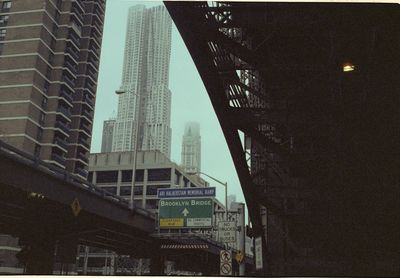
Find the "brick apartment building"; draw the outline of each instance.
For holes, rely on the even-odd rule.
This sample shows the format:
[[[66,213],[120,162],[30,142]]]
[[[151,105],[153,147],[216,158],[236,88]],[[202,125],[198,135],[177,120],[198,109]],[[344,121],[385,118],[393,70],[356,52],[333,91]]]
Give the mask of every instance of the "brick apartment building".
[[[9,0],[0,2],[0,139],[44,160],[86,178],[90,146],[93,117],[105,8],[105,1],[71,0]]]

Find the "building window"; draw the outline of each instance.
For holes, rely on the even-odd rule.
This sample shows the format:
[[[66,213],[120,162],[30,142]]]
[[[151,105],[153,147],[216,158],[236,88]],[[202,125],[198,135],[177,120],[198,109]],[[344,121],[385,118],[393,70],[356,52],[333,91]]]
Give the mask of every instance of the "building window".
[[[34,151],[34,155],[35,157],[39,157],[40,155],[41,146],[37,144],[36,143]]]
[[[45,96],[42,100],[42,101],[41,105],[43,109],[46,109],[47,107],[48,100]]]
[[[9,16],[7,15],[1,15],[0,18],[0,26],[6,26],[8,24]]]
[[[143,195],[143,186],[135,186],[134,189],[134,196]]]
[[[169,168],[166,168],[162,169],[149,169],[148,172],[148,181],[169,181],[171,178],[171,169]]]
[[[180,178],[182,174],[179,172],[179,171],[175,170],[174,180],[174,184],[177,185],[179,185]]]
[[[39,121],[40,125],[43,125],[45,121],[45,114],[42,112],[40,112],[40,116]]]
[[[146,209],[157,209],[158,207],[158,200],[156,199],[152,199],[150,200],[146,200]]]
[[[37,140],[40,141],[41,141],[43,134],[43,129],[41,128],[39,128],[37,134]]]
[[[97,171],[97,176],[96,183],[117,183],[118,177],[118,171]]]
[[[0,29],[0,41],[4,40],[6,35],[7,30],[5,29]]]
[[[131,182],[132,180],[132,170],[123,170],[122,173],[122,182]],[[144,181],[144,170],[136,170],[135,173],[135,181],[139,181],[140,182]]]
[[[120,194],[118,195],[123,196],[130,196],[131,194],[131,188],[133,187],[129,186],[121,186],[120,189]]]
[[[57,41],[53,38],[52,37],[50,44],[50,48],[53,50],[55,50],[56,42]]]
[[[44,93],[47,93],[49,89],[50,85],[49,82],[45,81],[43,89]]]
[[[54,53],[53,55],[50,51],[49,55],[48,60],[51,65],[53,65],[54,59]]]
[[[102,187],[103,190],[107,192],[115,195],[117,192],[117,187],[113,186],[115,187]]]
[[[2,5],[2,9],[3,13],[4,11],[8,11],[10,9],[12,5],[11,1],[3,1]]]
[[[4,45],[3,43],[0,43],[0,56],[2,54]]]
[[[171,186],[169,185],[150,185],[150,186],[148,185],[146,189],[146,195],[157,195],[157,192],[158,188],[168,188]]]
[[[51,68],[49,67],[48,66],[46,72],[46,76],[50,81],[51,77]]]

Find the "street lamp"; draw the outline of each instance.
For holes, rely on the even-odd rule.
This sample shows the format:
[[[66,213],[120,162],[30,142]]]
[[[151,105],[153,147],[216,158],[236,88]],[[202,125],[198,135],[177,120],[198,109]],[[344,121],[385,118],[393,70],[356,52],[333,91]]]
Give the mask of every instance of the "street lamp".
[[[355,70],[355,65],[350,62],[347,62],[342,64],[342,68],[343,72],[350,72]]]
[[[139,132],[140,120],[141,110],[140,112],[141,99],[141,95],[140,93],[135,95],[139,96],[136,102],[137,106],[135,118],[135,128],[132,128],[131,133],[131,139],[132,141],[134,137],[133,152],[132,174],[131,187],[131,192],[130,197],[129,208],[134,211],[134,195],[135,177],[137,162],[138,142]],[[122,90],[117,90],[115,93],[119,96],[124,94],[128,91]]]
[[[205,173],[201,172],[197,172],[194,174],[202,174],[206,176],[220,184],[224,186],[225,188],[225,219],[227,222],[228,218],[228,211],[227,194],[227,182],[224,183],[213,177]]]

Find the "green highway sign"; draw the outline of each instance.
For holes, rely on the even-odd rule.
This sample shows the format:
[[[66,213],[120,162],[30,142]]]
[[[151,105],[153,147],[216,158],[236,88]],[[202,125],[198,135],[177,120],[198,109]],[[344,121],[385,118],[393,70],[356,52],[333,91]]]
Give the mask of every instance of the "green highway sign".
[[[196,198],[194,199],[161,199],[159,202],[159,227],[163,229],[180,228],[201,228],[212,227],[213,206],[213,202],[211,198]]]

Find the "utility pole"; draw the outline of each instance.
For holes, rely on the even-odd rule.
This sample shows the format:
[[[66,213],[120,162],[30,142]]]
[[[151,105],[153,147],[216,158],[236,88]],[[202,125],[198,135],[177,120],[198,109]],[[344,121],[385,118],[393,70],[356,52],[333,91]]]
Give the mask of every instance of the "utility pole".
[[[88,261],[89,247],[87,246],[85,246],[84,260],[83,269],[83,275],[87,275]]]
[[[239,264],[239,276],[245,276],[245,256],[246,258],[245,241],[246,234],[245,227],[245,204],[243,203],[239,203],[238,213],[239,227],[240,227],[239,234],[239,252],[240,250],[244,257],[243,262]]]

